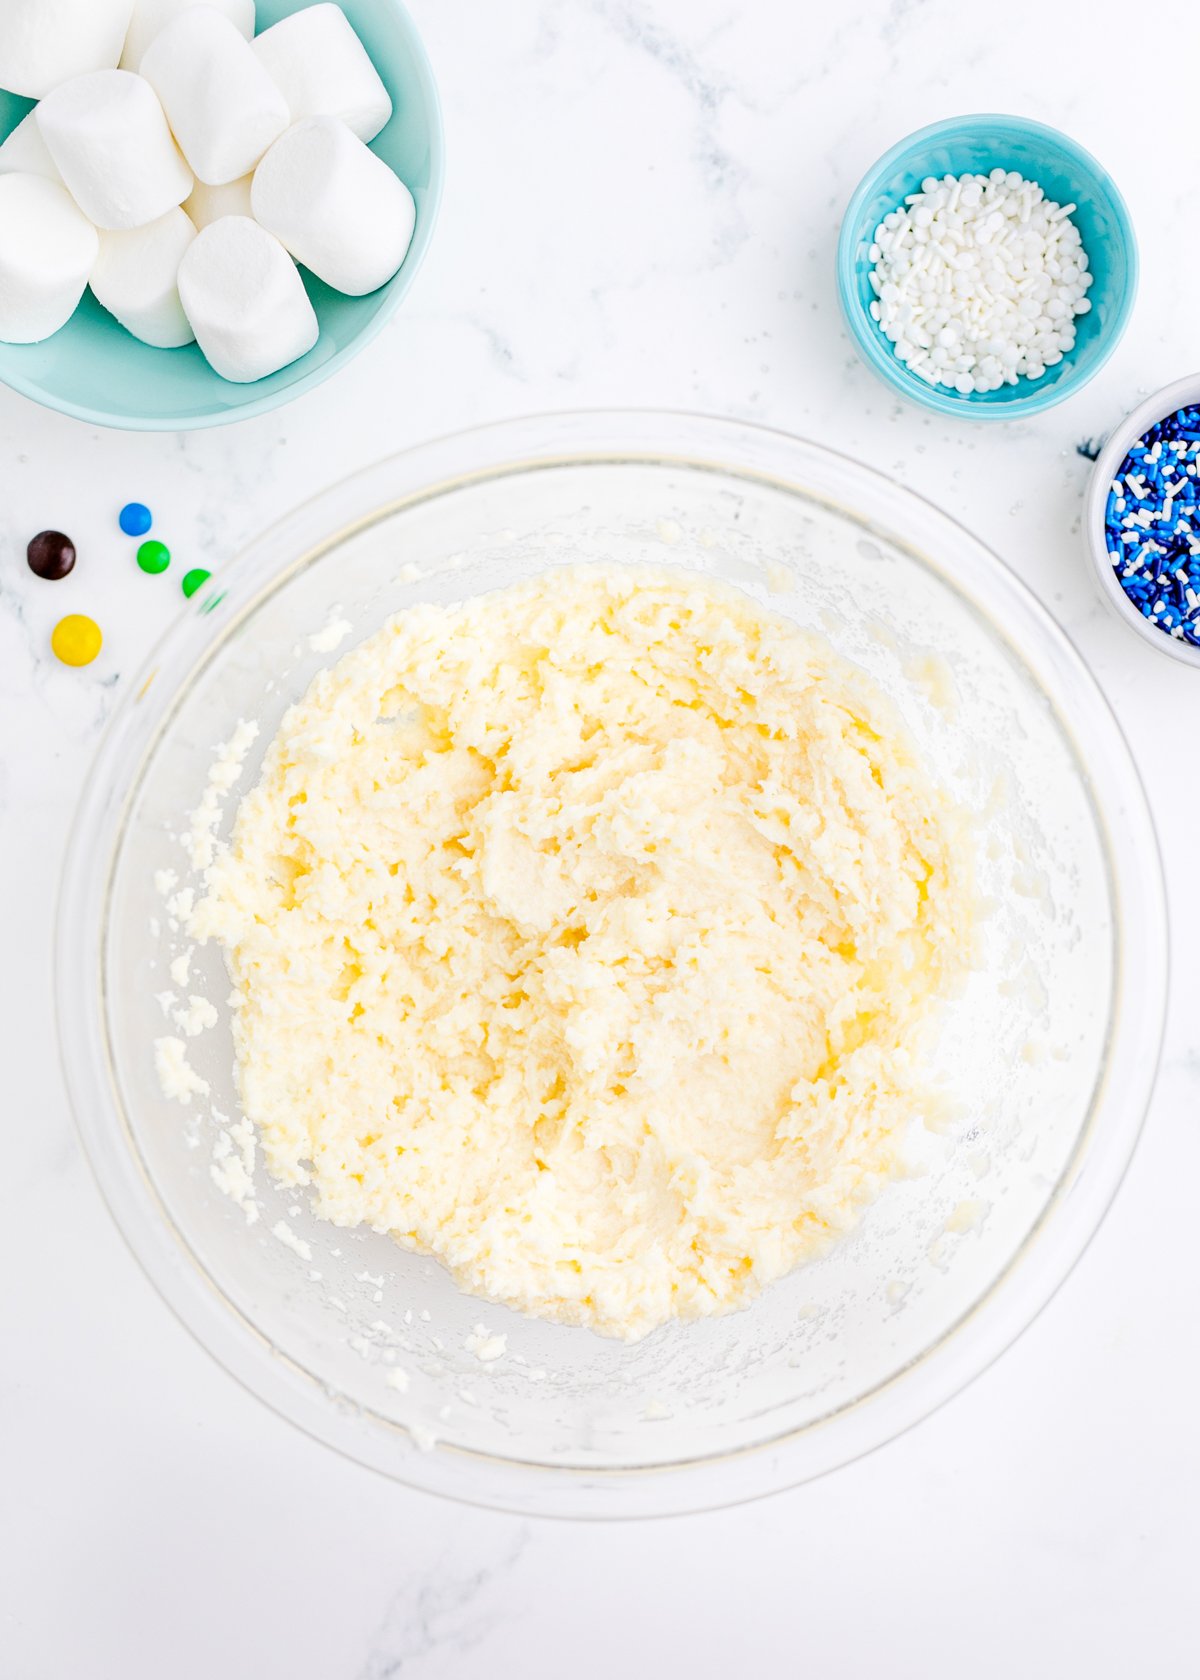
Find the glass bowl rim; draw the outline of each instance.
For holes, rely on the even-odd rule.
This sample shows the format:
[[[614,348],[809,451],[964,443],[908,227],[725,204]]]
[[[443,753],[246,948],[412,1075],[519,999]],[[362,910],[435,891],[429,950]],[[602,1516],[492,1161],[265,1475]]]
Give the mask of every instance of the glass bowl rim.
[[[847,456],[773,428],[683,411],[597,409],[533,415],[452,433],[385,458],[322,490],[264,531],[179,614],[114,709],[79,801],[61,878],[55,930],[55,995],[61,1063],[80,1141],[104,1200],[127,1245],[165,1302],[201,1345],[250,1392],[314,1438],[406,1485],[486,1507],[550,1516],[621,1518],[678,1514],[744,1502],[814,1478],[881,1446],[930,1414],[987,1368],[1040,1313],[1082,1255],[1118,1189],[1140,1135],[1156,1074],[1165,1021],[1168,950],[1164,884],[1157,836],[1137,769],[1109,703],[1069,639],[1028,588],[968,529],[916,493]],[[649,1468],[561,1468],[444,1445],[427,1452],[398,1449],[409,1433],[392,1420],[347,1407],[278,1349],[221,1294],[163,1208],[113,1099],[102,982],[109,886],[130,800],[179,699],[221,644],[205,620],[224,592],[247,591],[223,633],[303,567],[351,535],[408,506],[480,481],[555,467],[623,462],[719,471],[820,500],[870,526],[870,512],[837,499],[838,480],[854,502],[897,503],[917,522],[955,541],[956,567],[965,559],[1041,640],[1040,652],[1091,709],[1086,721],[1106,736],[1103,761],[1084,756],[1053,695],[1046,694],[1086,781],[1107,856],[1117,952],[1108,1052],[1070,1163],[1028,1236],[986,1292],[917,1359],[844,1408],[775,1439]],[[934,572],[941,569],[889,523],[885,510],[874,526]],[[836,482],[818,494],[803,479],[805,462]],[[993,631],[1022,659],[1009,627],[989,618]],[[1097,790],[1090,772],[1099,767],[1115,791]],[[178,683],[159,680],[171,669],[183,669]],[[1127,844],[1114,847],[1112,828],[1123,830]]]

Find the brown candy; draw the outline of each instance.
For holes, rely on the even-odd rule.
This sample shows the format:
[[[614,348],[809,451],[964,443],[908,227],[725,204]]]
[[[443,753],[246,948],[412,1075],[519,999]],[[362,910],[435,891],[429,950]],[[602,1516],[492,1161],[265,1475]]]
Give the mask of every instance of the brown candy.
[[[39,533],[31,539],[27,547],[27,558],[30,569],[39,577],[49,580],[58,580],[67,576],[73,568],[76,560],[76,550],[72,540],[60,531],[47,530]]]

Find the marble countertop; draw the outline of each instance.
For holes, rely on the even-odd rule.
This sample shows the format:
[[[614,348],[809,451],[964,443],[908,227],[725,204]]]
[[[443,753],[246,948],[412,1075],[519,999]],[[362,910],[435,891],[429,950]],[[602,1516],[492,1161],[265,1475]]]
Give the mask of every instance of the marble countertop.
[[[946,1677],[1185,1675],[1200,1664],[1190,1593],[1200,1561],[1197,1429],[1200,1146],[1200,947],[1187,938],[1200,802],[1190,721],[1200,712],[1200,677],[1147,649],[1104,612],[1086,572],[1077,525],[1088,464],[1079,452],[1154,387],[1200,366],[1200,316],[1193,297],[1200,180],[1191,166],[1200,12],[1189,0],[1164,0],[1145,31],[1117,0],[1011,0],[1003,14],[932,0],[782,6],[777,0],[412,0],[444,93],[449,149],[448,193],[433,250],[400,317],[356,364],[289,408],[239,427],[179,437],[93,431],[0,389],[0,997],[5,1073],[0,1316],[0,1673],[15,1680],[207,1680],[216,1675],[352,1680],[635,1674]],[[239,1389],[178,1326],[122,1246],[77,1147],[55,1054],[49,934],[58,872],[79,788],[115,699],[181,603],[175,582],[138,573],[113,516],[128,498],[148,500],[177,556],[216,569],[266,523],[357,465],[432,435],[520,412],[604,404],[699,408],[760,420],[831,443],[915,487],[967,523],[1020,572],[1078,643],[1118,712],[1145,775],[1179,923],[1165,1060],[1143,1142],[1113,1211],[1076,1272],[1019,1344],[957,1400],[888,1448],[810,1487],[717,1515],[611,1528],[529,1521],[454,1507],[390,1484],[298,1434]],[[837,314],[832,259],[841,207],[877,153],[915,126],[970,109],[1012,110],[1064,126],[1111,167],[1128,197],[1142,242],[1143,288],[1127,339],[1092,386],[1034,421],[998,427],[942,420],[898,403],[855,359]],[[48,654],[52,622],[67,610],[93,610],[108,638],[95,667],[67,671]],[[71,531],[83,554],[74,578],[46,586],[24,567],[26,537],[47,525]],[[1130,90],[1152,89],[1156,128]]]

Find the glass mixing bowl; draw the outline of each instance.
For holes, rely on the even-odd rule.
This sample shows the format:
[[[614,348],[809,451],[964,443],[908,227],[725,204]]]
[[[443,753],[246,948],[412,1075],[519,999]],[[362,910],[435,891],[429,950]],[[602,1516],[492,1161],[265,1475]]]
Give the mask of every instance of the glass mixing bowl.
[[[370,468],[314,499],[258,540],[172,628],[118,708],[83,799],[64,876],[57,939],[57,993],[65,1071],[85,1148],[120,1229],[166,1301],[224,1366],[281,1414],[352,1457],[419,1488],[520,1511],[596,1516],[660,1514],[734,1502],[799,1482],[871,1449],[923,1416],[986,1366],[1037,1313],[1078,1258],[1115,1192],[1139,1132],[1160,1048],[1167,966],[1161,867],[1143,792],[1117,725],[1078,655],[1030,594],[964,529],[906,490],[823,448],[750,426],[698,417],[636,413],[560,415],[513,422],[433,443]],[[179,837],[239,719],[255,717],[261,732],[220,812],[223,835],[285,708],[333,657],[331,620],[349,621],[348,647],[401,607],[494,589],[556,565],[610,561],[680,565],[727,581],[826,637],[892,695],[938,778],[979,817],[979,890],[986,904],[977,969],[947,1017],[939,1055],[960,1116],[939,1134],[914,1126],[912,1174],[886,1188],[852,1236],[733,1315],[663,1328],[635,1346],[527,1318],[462,1294],[434,1260],[404,1252],[385,1236],[318,1223],[304,1198],[254,1171],[255,1221],[229,1191],[242,1148],[220,953],[197,948],[184,988],[168,976],[183,939],[163,893],[195,887]],[[211,1095],[186,1109],[163,1098],[151,1046],[168,1031],[158,995],[172,988],[212,998],[219,1024],[187,1045]],[[508,1339],[503,1356],[483,1363],[466,1345],[476,1326]]]

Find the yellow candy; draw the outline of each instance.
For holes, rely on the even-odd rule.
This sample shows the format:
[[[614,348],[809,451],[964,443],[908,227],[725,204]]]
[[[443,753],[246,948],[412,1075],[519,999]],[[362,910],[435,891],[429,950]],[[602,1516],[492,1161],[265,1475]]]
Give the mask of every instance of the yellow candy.
[[[78,667],[91,663],[100,651],[102,643],[102,633],[95,621],[85,615],[71,614],[61,619],[51,634],[51,647],[57,658],[65,664]]]

